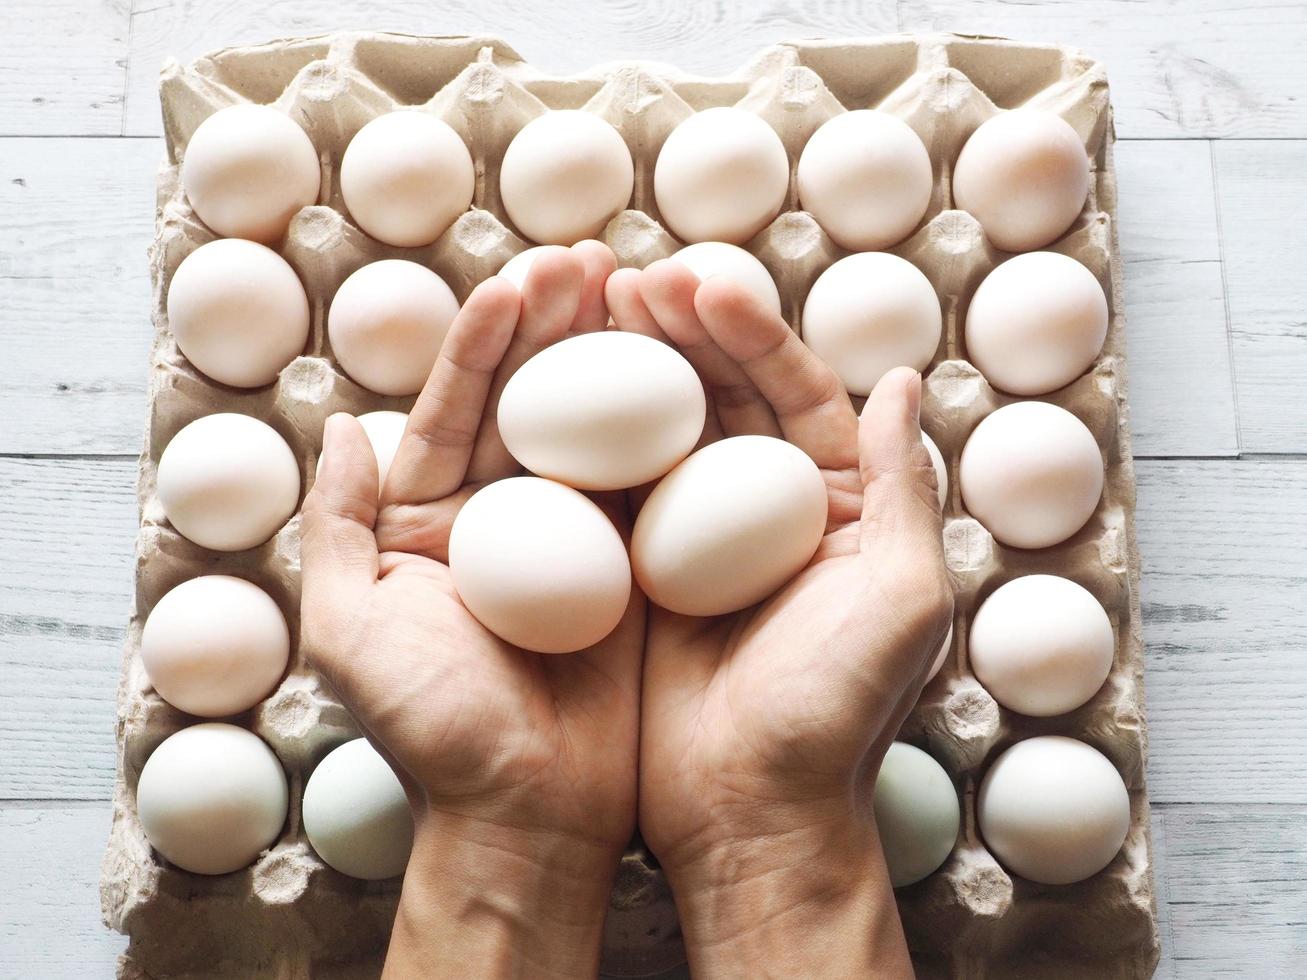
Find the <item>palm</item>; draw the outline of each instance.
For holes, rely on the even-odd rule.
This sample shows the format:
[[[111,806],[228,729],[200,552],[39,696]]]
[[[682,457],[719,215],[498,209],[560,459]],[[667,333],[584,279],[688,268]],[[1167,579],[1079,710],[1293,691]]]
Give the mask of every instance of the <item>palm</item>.
[[[355,533],[362,551],[373,549],[350,589],[320,586],[328,573],[319,552],[328,550],[306,532],[305,628],[311,653],[368,732],[395,764],[412,793],[449,809],[511,801],[539,827],[557,830],[580,826],[606,843],[625,843],[633,826],[639,664],[644,631],[642,603],[634,600],[618,629],[597,646],[569,656],[540,655],[514,647],[485,629],[458,599],[447,564],[448,532],[461,506],[481,485],[520,473],[492,424],[498,394],[507,378],[528,357],[571,331],[594,329],[607,321],[601,298],[605,256],[590,252],[586,264],[561,255],[543,257],[524,288],[520,314],[507,286],[492,283],[468,300],[414,413],[382,493],[376,491],[375,463],[357,425],[348,434],[348,451],[327,478],[336,484],[327,494],[353,487],[360,499],[343,501],[357,508]],[[601,502],[619,528],[626,523],[625,500]],[[311,533],[323,538],[325,521],[313,514]]]
[[[388,651],[360,683],[366,685],[364,723],[407,773],[419,774],[422,791],[438,799],[494,800],[525,791],[562,804],[584,798],[577,788],[599,775],[618,791],[600,813],[629,814],[628,776],[632,768],[631,747],[612,735],[635,717],[637,694],[623,673],[622,647],[640,643],[637,618],[631,618],[600,645],[571,657],[546,657],[512,647],[484,628],[457,599],[447,566],[430,558],[394,550],[380,555],[382,574],[368,598],[357,631],[369,648]],[[611,834],[621,838],[627,831],[619,825]],[[574,710],[584,700],[594,711]],[[558,818],[567,822],[576,815],[564,812]]]

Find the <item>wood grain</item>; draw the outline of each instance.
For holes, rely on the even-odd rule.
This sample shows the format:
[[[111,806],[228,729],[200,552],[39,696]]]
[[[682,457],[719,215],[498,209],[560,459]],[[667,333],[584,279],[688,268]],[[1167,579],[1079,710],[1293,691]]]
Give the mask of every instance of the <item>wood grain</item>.
[[[1222,141],[1213,144],[1220,209],[1223,252],[1236,376],[1238,385],[1243,449],[1250,452],[1307,453],[1307,399],[1303,395],[1303,378],[1307,371],[1307,305],[1304,301],[1304,270],[1307,266],[1307,235],[1302,230],[1303,203],[1307,201],[1307,141]]]
[[[1307,550],[1302,532],[1302,515],[1307,512],[1307,458],[1278,461],[1141,461],[1137,464],[1139,545],[1143,559],[1142,590],[1149,735],[1149,795],[1155,803],[1307,803],[1307,770],[1301,763],[1307,741],[1307,605],[1303,601],[1303,584],[1307,579]]]
[[[4,356],[0,358],[0,453],[90,452],[107,453],[137,452],[141,444],[145,417],[148,356],[152,333],[146,251],[153,232],[153,180],[162,151],[160,140],[0,139],[0,306],[4,320]]]
[[[1118,134],[1131,138],[1254,137],[1307,137],[1307,102],[1301,96],[1303,76],[1300,53],[1307,36],[1307,6],[1299,0],[1265,0],[1254,5],[1217,0],[1065,0],[901,0],[901,29],[910,32],[934,30],[991,34],[1074,45],[1105,63],[1112,87]]]
[[[6,0],[0,7],[0,135],[119,135],[122,125],[127,64],[130,0]]]
[[[1154,808],[1155,839],[1165,841],[1165,878],[1159,881],[1159,917],[1162,923],[1163,957],[1155,976],[1169,980],[1190,980],[1195,977],[1284,978],[1307,976],[1307,892],[1302,885],[1307,876],[1307,841],[1302,830],[1307,824],[1307,809],[1300,807],[1246,806],[1163,806]]]
[[[0,891],[0,977],[48,980],[100,980],[114,976],[116,956],[126,947],[126,939],[109,931],[100,923],[98,887],[99,872],[111,820],[107,806],[47,805],[21,806],[0,804],[0,868],[4,869],[6,884]]]
[[[1116,146],[1119,205],[1119,238],[1124,265],[1131,422],[1134,453],[1138,456],[1233,456],[1238,450],[1238,433],[1223,288],[1215,190],[1209,146],[1205,141],[1120,141]],[[1200,394],[1200,397],[1176,397],[1179,392]]]
[[[137,522],[134,486],[136,464],[134,459],[0,460],[0,548],[7,560],[0,564],[0,730],[0,799],[109,799],[113,786],[115,701],[123,635],[130,607],[133,544]]]

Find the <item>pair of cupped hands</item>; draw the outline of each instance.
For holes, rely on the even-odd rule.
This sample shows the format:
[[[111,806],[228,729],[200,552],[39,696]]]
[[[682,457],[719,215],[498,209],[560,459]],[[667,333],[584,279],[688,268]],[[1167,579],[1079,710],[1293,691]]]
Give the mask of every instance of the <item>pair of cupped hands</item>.
[[[952,593],[944,562],[934,468],[919,436],[920,374],[902,367],[885,375],[858,416],[837,376],[804,346],[783,320],[742,287],[716,276],[703,282],[673,260],[618,271],[612,252],[596,241],[541,251],[520,291],[501,277],[475,288],[453,323],[382,487],[372,449],[359,423],[344,413],[327,419],[320,470],[302,516],[302,647],[398,774],[414,809],[415,839],[386,964],[386,977],[501,976],[581,977],[597,972],[604,914],[619,860],[637,828],[669,877],[695,976],[911,976],[911,969],[874,823],[870,797],[881,758],[915,702],[951,619]],[[446,562],[450,526],[463,503],[482,485],[522,473],[496,431],[497,400],[507,380],[532,355],[569,335],[607,329],[639,332],[674,344],[699,372],[709,399],[703,444],[742,433],[786,438],[813,458],[829,487],[828,531],[809,565],[770,599],[738,613],[703,620],[672,614],[633,594],[624,620],[601,644],[571,655],[540,655],[510,646],[483,627],[459,600]],[[647,489],[594,497],[625,536]]]

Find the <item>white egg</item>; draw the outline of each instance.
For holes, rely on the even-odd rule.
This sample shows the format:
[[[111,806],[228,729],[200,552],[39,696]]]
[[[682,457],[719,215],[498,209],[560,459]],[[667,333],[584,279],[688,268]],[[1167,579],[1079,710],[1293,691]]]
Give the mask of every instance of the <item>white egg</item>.
[[[982,282],[972,299],[965,320],[965,340],[969,359],[995,387],[1019,395],[1040,395],[1067,385],[1086,371],[1100,354],[1108,329],[1109,309],[1103,289],[1094,275],[1081,263],[1065,255],[1049,252],[1033,252],[1013,257],[993,270]]]
[[[762,601],[780,588],[809,562],[824,534],[829,500],[823,477],[811,459],[796,447],[780,439],[750,435],[724,439],[698,450],[659,482],[639,512],[632,535],[631,558],[636,579],[650,600],[674,612],[695,616],[713,616],[735,611]]]
[[[378,470],[378,488],[383,487],[390,467],[396,454],[408,421],[408,414],[394,411],[378,411],[360,415],[356,417],[366,436],[373,451]],[[320,476],[323,457],[319,454],[315,470],[316,476]]]
[[[955,846],[960,826],[960,806],[956,789],[947,772],[929,754],[909,744],[894,741],[886,753],[875,786],[873,801],[876,824],[893,888],[904,887],[926,878],[945,862]]]
[[[305,291],[293,268],[279,255],[263,245],[240,239],[219,239],[200,246],[180,263],[170,282],[167,295],[168,325],[182,354],[202,373],[224,384],[246,389],[273,383],[281,369],[303,352],[309,335],[310,311]]]
[[[631,591],[630,565],[623,540],[605,514],[582,493],[556,482],[532,477],[519,477],[493,482],[475,493],[459,511],[449,535],[449,567],[459,597],[481,624],[508,643],[538,653],[568,653],[592,646],[612,632],[624,614]]]
[[[246,867],[275,842],[286,821],[289,797],[285,773],[271,749],[250,731],[229,724],[205,723],[182,729],[164,740],[153,752],[142,769],[136,789],[137,812],[148,841],[164,858],[185,871],[210,875],[225,874]]]
[[[967,140],[954,167],[952,186],[956,206],[971,213],[980,222],[989,240],[998,248],[1015,253],[1044,247],[1062,235],[1081,212],[1089,190],[1090,168],[1085,146],[1073,128],[1059,116],[1043,110],[1023,108],[1002,112],[983,123]]]
[[[679,124],[666,139],[655,163],[654,186],[656,203],[662,219],[674,235],[687,242],[716,241],[743,245],[778,216],[789,190],[789,163],[785,148],[775,131],[755,113],[732,107],[715,107],[695,113]]]
[[[205,119],[196,129],[186,147],[181,168],[181,182],[187,198],[198,217],[220,236],[272,243],[282,239],[292,218],[299,210],[316,202],[319,192],[321,173],[317,153],[307,134],[282,111],[266,105],[240,104],[222,108]]]
[[[367,739],[361,737],[334,748],[313,771],[305,786],[302,805],[303,827],[311,845],[324,862],[344,875],[365,880],[381,880],[403,874],[413,843],[414,825],[409,803],[398,777]]]
[[[1122,847],[1130,827],[1130,802],[1126,786],[1113,764],[1097,750],[1080,741],[1062,736],[1040,736],[1015,743],[996,760],[984,777],[977,799],[977,818],[986,846],[1008,870],[1032,881],[1052,885],[1068,884],[1090,877],[1110,864]]]
[[[1079,708],[1098,692],[1110,672],[1114,654],[1114,633],[1107,613],[1090,592],[1074,582],[1057,576],[1038,574],[1019,577],[995,589],[974,615],[969,634],[969,662],[979,681],[1001,705],[1026,715],[1046,718]]]
[[[295,456],[283,438],[267,424],[244,414],[218,413],[199,418],[182,428],[165,447],[159,462],[156,481],[157,494],[167,519],[178,532],[201,547],[219,551],[240,551],[260,545],[273,536],[293,514],[299,501],[300,475]]]
[[[926,679],[927,684],[933,680],[939,673],[943,667],[951,650],[954,633],[953,625],[950,623],[944,640],[933,661]]]
[[[398,449],[409,418],[407,413],[392,411],[378,411],[359,415],[358,420],[368,438],[377,461],[378,468],[379,486],[384,486],[387,475]]]
[[[570,245],[599,235],[610,220],[628,205],[633,188],[634,166],[629,149],[617,130],[599,116],[582,110],[554,110],[533,119],[516,134],[506,150],[500,170],[500,193],[509,219],[526,238],[542,244]]]
[[[705,241],[685,246],[673,255],[672,259],[684,265],[702,281],[714,276],[719,276],[740,285],[754,294],[770,309],[780,316],[782,311],[780,296],[775,282],[761,261],[744,249],[730,243]]]
[[[379,115],[361,128],[346,148],[340,167],[341,193],[351,216],[364,231],[384,243],[405,248],[432,244],[472,203],[475,181],[474,165],[467,147],[454,129],[428,112],[404,110]]]
[[[671,346],[631,332],[605,331],[571,337],[549,347],[532,357],[510,378],[501,395],[497,418],[499,431],[509,451],[528,471],[584,490],[612,490],[637,486],[661,477],[690,453],[702,433],[707,405],[702,385],[692,366]]]
[[[143,627],[140,644],[142,662],[152,686],[160,696],[180,710],[203,717],[220,717],[246,711],[272,692],[286,670],[290,648],[290,635],[286,621],[277,603],[260,588],[244,579],[223,575],[207,575],[181,582],[154,605]]]
[[[415,262],[391,259],[374,262],[359,268],[340,285],[332,301],[327,318],[327,329],[332,351],[343,370],[357,383],[379,394],[395,396],[414,394],[421,390],[437,358],[444,339],[460,307],[452,290],[436,272]]]
[[[945,509],[948,493],[948,474],[946,465],[941,452],[934,440],[923,430],[921,434],[924,443],[930,456],[936,475],[938,499],[941,510]]]
[[[520,292],[523,288],[531,267],[540,254],[555,246],[541,245],[528,248],[510,257],[500,269],[497,275],[506,279],[514,285]]]
[[[1102,494],[1105,466],[1095,439],[1083,422],[1066,410],[1044,402],[1028,401],[1014,403],[997,409],[978,424],[962,450],[958,473],[964,507],[1002,543],[1017,548],[1036,549],[1058,544],[1075,534],[1091,517]]]
[[[946,505],[948,490],[948,477],[947,468],[941,452],[932,438],[923,430],[921,435],[930,457],[935,471],[939,504],[942,511]],[[953,625],[950,623],[946,636],[933,662],[926,679],[928,683],[936,677],[942,668],[951,649],[953,637]]]
[[[865,109],[846,112],[831,118],[814,132],[802,151],[796,173],[800,203],[840,247],[853,251],[872,251],[890,247],[909,236],[925,214],[932,192],[932,166],[927,149],[915,131],[902,120],[886,112]]]
[[[847,256],[831,265],[814,283],[805,302],[801,324],[804,343],[839,375],[851,395],[867,396],[886,372],[901,365],[921,370],[928,366],[940,343],[942,320],[940,302],[927,276],[909,262],[890,253],[870,252]]]

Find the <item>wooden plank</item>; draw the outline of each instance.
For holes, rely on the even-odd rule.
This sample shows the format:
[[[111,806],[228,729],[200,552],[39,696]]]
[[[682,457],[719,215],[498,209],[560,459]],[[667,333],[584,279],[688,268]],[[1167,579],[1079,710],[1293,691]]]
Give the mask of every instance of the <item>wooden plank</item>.
[[[119,135],[122,126],[127,62],[130,0],[7,0],[0,9],[0,135]]]
[[[8,557],[0,566],[0,728],[0,799],[104,799],[111,795],[114,775],[114,720],[122,641],[130,607],[133,543],[137,522],[134,486],[136,465],[133,459],[0,460],[0,551]]]
[[[6,887],[0,890],[0,977],[76,980],[114,977],[117,956],[126,946],[126,940],[104,927],[100,920],[98,888],[100,865],[109,831],[110,817],[107,802],[89,806],[52,805],[0,806],[0,868],[4,868]]]
[[[1216,205],[1210,150],[1205,141],[1122,141],[1116,145],[1121,253],[1124,261],[1131,419],[1134,454],[1141,456],[1235,455],[1238,450],[1238,431],[1225,309]],[[1202,398],[1177,397],[1177,392],[1202,392]]]
[[[855,0],[808,5],[760,4],[747,0],[720,0],[716,3],[660,3],[654,8],[638,0],[616,0],[600,4],[577,0],[529,5],[511,0],[449,0],[435,6],[426,0],[392,0],[364,5],[348,0],[267,4],[261,0],[234,0],[219,5],[196,0],[159,0],[133,14],[128,88],[126,134],[161,134],[157,90],[158,70],[170,56],[184,63],[217,48],[344,30],[398,31],[413,34],[491,34],[501,36],[525,58],[547,71],[572,72],[611,60],[639,59],[669,62],[685,70],[716,74],[734,69],[767,44],[800,37],[881,35],[898,31],[894,2],[859,3]]]
[[[1307,137],[1307,104],[1300,96],[1307,74],[1299,54],[1307,35],[1307,7],[1299,0],[1269,0],[1253,5],[1217,0],[1158,0],[1142,4],[1133,0],[1063,0],[1059,2],[995,2],[991,0],[901,0],[901,30],[912,32],[935,30],[1004,35],[1025,40],[1072,44],[1105,63],[1112,86],[1118,134],[1134,138],[1215,137]]]
[[[154,175],[163,149],[156,139],[0,139],[0,309],[4,310],[5,357],[0,358],[0,453],[95,452],[138,452],[145,420],[148,354],[152,334],[146,250],[153,234]]]
[[[1154,802],[1307,803],[1307,771],[1301,763],[1307,737],[1307,609],[1302,599],[1307,570],[1301,515],[1307,512],[1307,459],[1286,460],[1190,461],[1139,461],[1137,523],[1143,564],[1142,585],[1149,739],[1149,793]]]
[[[1307,894],[1300,885],[1307,872],[1307,812],[1301,808],[1250,806],[1163,806],[1154,808],[1155,843],[1166,852],[1159,854],[1159,917],[1163,925],[1163,958],[1156,977],[1192,980],[1197,978],[1299,976],[1307,969],[1307,940],[1301,924],[1307,920]],[[62,980],[112,976],[115,959],[126,943],[99,923],[97,881],[109,820],[107,804],[84,806],[49,804],[0,808],[0,866],[6,870],[9,887],[0,891],[0,975]]]
[[[1303,271],[1307,263],[1307,237],[1301,228],[1302,202],[1307,199],[1307,141],[1222,141],[1214,144],[1220,218],[1243,447],[1246,452],[1307,453],[1307,399],[1302,398],[1303,378],[1307,371],[1307,318],[1303,298]]]
[[[1307,975],[1307,891],[1302,887],[1307,874],[1307,811],[1300,807],[1220,806],[1154,807],[1154,824],[1165,828],[1154,840],[1164,840],[1165,881],[1159,880],[1159,917],[1163,923],[1163,957],[1155,976],[1172,980],[1217,977],[1244,978],[1299,977]]]

